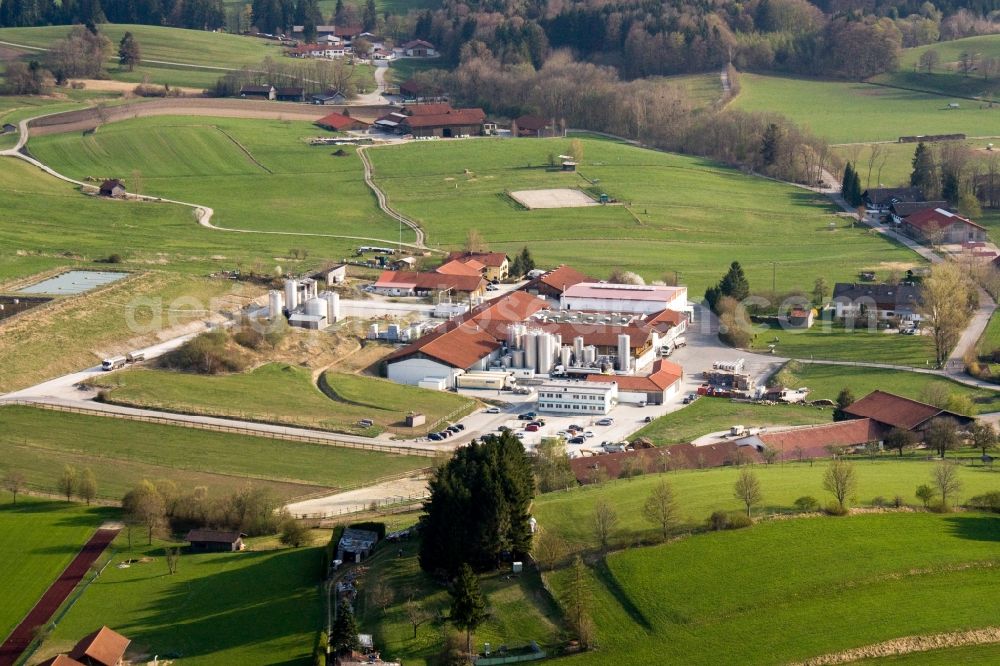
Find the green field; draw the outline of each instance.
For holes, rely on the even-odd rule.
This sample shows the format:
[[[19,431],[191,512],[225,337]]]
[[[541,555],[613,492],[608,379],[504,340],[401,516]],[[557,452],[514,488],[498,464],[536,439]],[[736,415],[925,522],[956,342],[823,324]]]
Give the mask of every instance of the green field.
[[[794,358],[841,361],[858,361],[920,367],[933,367],[934,361],[933,341],[929,335],[905,335],[858,329],[850,330],[838,325],[821,321],[808,330],[785,330],[765,325],[755,325],[755,334],[751,348],[758,351],[766,351],[773,343],[775,355]]]
[[[43,410],[27,407],[7,406],[0,408],[0,452],[0,473],[12,468],[22,471],[32,488],[52,491],[64,464],[83,469],[90,467],[98,480],[100,496],[118,500],[141,479],[174,481],[180,488],[208,487],[213,497],[220,497],[249,483],[268,488],[284,500],[320,492],[328,492],[426,466],[429,459],[329,446],[208,431],[197,429]]]
[[[107,380],[97,380],[96,384],[111,387],[109,399],[117,404],[316,428],[338,432],[374,436],[388,427],[405,429],[405,416],[411,411],[425,413],[429,426],[452,414],[471,409],[473,401],[452,393],[433,391],[363,376],[326,373],[327,383],[340,400],[333,400],[317,388],[307,368],[273,362],[245,373],[207,376],[160,370],[132,370],[118,373]],[[358,421],[368,418],[376,424],[368,429],[358,425]]]
[[[553,530],[576,548],[591,548],[595,546],[591,525],[591,516],[596,502],[603,498],[615,507],[620,520],[614,542],[623,546],[640,540],[655,540],[657,532],[653,525],[643,518],[641,508],[654,485],[664,478],[671,484],[679,503],[684,522],[691,526],[701,525],[713,510],[738,510],[743,506],[733,497],[732,488],[738,473],[734,467],[698,470],[682,470],[665,474],[652,474],[559,492],[544,494],[535,499],[533,513],[543,528]],[[856,502],[869,505],[874,497],[882,497],[891,500],[898,494],[908,503],[919,504],[913,493],[917,485],[930,482],[932,463],[910,458],[898,460],[887,454],[877,460],[859,459],[854,463],[858,483]],[[811,463],[788,462],[754,467],[763,491],[763,503],[756,509],[771,512],[790,510],[798,497],[810,495],[825,504],[833,498],[821,486],[827,462]],[[959,470],[963,484],[962,499],[1000,488],[1000,469],[993,471],[981,466],[962,466]],[[785,452],[786,460],[793,456]]]
[[[0,641],[1,643],[31,609],[45,591],[69,563],[98,526],[111,515],[107,508],[91,507],[19,496],[16,505],[11,503],[11,495],[0,491],[0,587],[3,591],[3,601],[0,605]]]
[[[881,83],[932,91],[955,96],[980,97],[997,101],[1000,90],[1000,79],[995,76],[990,80],[986,80],[978,68],[967,76],[962,74],[958,66],[960,55],[964,52],[975,54],[977,60],[983,57],[1000,57],[1000,38],[996,35],[984,35],[936,43],[904,50],[901,56],[899,71],[882,75],[874,79]],[[917,71],[920,55],[929,50],[937,51],[941,62],[932,73]]]
[[[584,156],[578,174],[549,170],[548,157],[569,150],[569,139],[481,140],[456,142],[428,142],[370,150],[377,180],[396,208],[421,222],[435,246],[461,245],[469,229],[477,228],[495,249],[516,252],[526,243],[541,265],[569,263],[596,276],[605,276],[615,267],[627,267],[654,281],[676,270],[694,298],[719,278],[733,259],[740,259],[753,286],[771,285],[772,262],[777,263],[778,289],[807,288],[821,273],[830,281],[850,279],[863,267],[885,272],[894,261],[909,264],[920,260],[908,250],[843,224],[831,232],[828,226],[835,210],[826,198],[796,188],[747,176],[702,159],[640,149],[612,141],[583,140]],[[527,211],[505,198],[505,190],[563,187],[605,192],[632,205]]]
[[[656,445],[684,443],[710,433],[729,429],[733,424],[742,424],[748,427],[757,427],[781,425],[806,425],[829,422],[833,416],[831,410],[795,405],[768,405],[737,403],[721,398],[703,398],[680,410],[672,412],[655,420],[638,431],[635,436],[649,437]]]
[[[123,568],[109,565],[68,612],[38,654],[47,655],[70,648],[80,638],[106,623],[132,640],[132,652],[190,664],[308,664],[324,614],[320,585],[323,563],[322,547],[267,551],[207,554],[182,554],[176,574],[170,575],[164,561],[162,541],[147,548],[143,540],[130,557],[148,556],[152,559]],[[128,558],[126,537],[121,534],[115,542],[114,564]]]
[[[627,659],[628,663],[707,664],[787,663],[895,638],[994,625],[1000,609],[1000,596],[983,594],[995,581],[1000,537],[1000,517],[972,513],[946,516],[916,513],[780,521],[758,525],[749,530],[701,535],[662,546],[629,550],[611,555],[592,569],[593,615],[599,650],[566,659],[573,664],[605,664]],[[568,575],[566,569],[548,577],[556,589],[565,594]]]
[[[750,111],[779,113],[830,142],[838,143],[895,140],[902,135],[964,133],[970,136],[988,136],[997,134],[1000,127],[1000,106],[984,109],[980,103],[950,97],[861,83],[838,82],[799,78],[743,74],[741,92],[733,103],[736,107]],[[948,103],[959,103],[961,108],[949,110]]]

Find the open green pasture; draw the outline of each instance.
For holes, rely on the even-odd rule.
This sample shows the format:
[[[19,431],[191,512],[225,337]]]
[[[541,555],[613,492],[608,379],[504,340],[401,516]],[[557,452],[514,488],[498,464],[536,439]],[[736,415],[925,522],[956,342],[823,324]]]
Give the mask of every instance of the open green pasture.
[[[848,329],[838,324],[821,321],[808,330],[785,330],[765,325],[755,325],[755,333],[751,348],[758,351],[765,351],[773,344],[775,354],[790,358],[843,361],[857,361],[932,368],[934,363],[933,341],[929,335],[905,335],[858,328]]]
[[[119,404],[172,411],[222,416],[289,425],[309,427],[353,434],[376,435],[386,427],[405,428],[404,418],[409,411],[425,413],[428,424],[432,424],[459,410],[471,407],[473,401],[455,394],[427,390],[374,378],[327,372],[324,378],[340,400],[332,399],[317,388],[308,369],[281,363],[271,363],[245,373],[207,376],[160,370],[129,370],[96,382],[110,387],[110,400]],[[376,424],[369,428],[357,425],[360,419],[371,419]]]
[[[934,94],[868,84],[787,77],[744,74],[741,79],[741,92],[733,103],[739,108],[751,111],[779,113],[830,142],[894,141],[903,135],[963,133],[969,136],[995,135],[1000,124],[1000,105],[989,109],[980,103]],[[960,109],[949,109],[949,103],[959,103]]]
[[[110,516],[108,509],[34,498],[20,495],[15,506],[12,502],[12,496],[0,491],[0,588],[3,592],[3,601],[0,605],[0,643],[4,640],[69,563],[98,526]]]
[[[854,144],[833,146],[832,150],[845,162],[854,162],[859,169],[862,189],[878,187],[880,184],[886,187],[908,186],[912,168],[912,160],[917,144],[911,143],[877,143],[880,153],[876,158],[869,178],[868,163],[872,156],[872,144]],[[985,150],[989,143],[1000,145],[1000,140],[984,139],[962,141],[962,144],[974,150],[972,164],[978,164],[982,172],[987,172],[989,160],[997,153]],[[932,148],[951,144],[930,144]]]
[[[833,413],[828,409],[794,405],[768,405],[740,403],[720,398],[702,398],[683,409],[672,412],[655,420],[638,431],[636,435],[650,438],[656,445],[663,445],[689,442],[703,435],[728,429],[736,423],[751,427],[786,425],[807,425],[830,422]]]
[[[162,548],[172,544],[156,541],[150,546],[141,538],[130,554],[124,533],[114,541],[116,552],[111,563],[73,606],[38,653],[46,656],[70,648],[80,638],[106,623],[132,640],[131,650],[152,660],[153,655],[190,664],[308,664],[323,617],[321,586],[323,551],[318,547],[235,553],[182,554],[176,574],[169,575]],[[125,559],[143,557],[151,558],[124,569],[114,566]]]
[[[706,534],[655,547],[633,549],[611,555],[590,569],[594,626],[599,650],[565,660],[572,664],[645,663],[697,665],[788,663],[894,638],[995,625],[1000,608],[1000,596],[983,594],[995,581],[1000,539],[1000,517],[973,513],[952,515],[915,513],[790,520],[759,524],[747,530]],[[560,597],[565,598],[570,573],[565,569],[547,576]]]
[[[139,172],[142,193],[208,205],[216,211],[211,223],[222,227],[279,233],[265,240],[270,248],[305,247],[311,254],[339,258],[343,254],[332,254],[331,248],[343,248],[348,243],[322,237],[326,235],[362,236],[388,240],[399,240],[399,225],[378,211],[374,197],[364,183],[362,166],[352,147],[344,145],[345,156],[334,156],[335,147],[309,146],[305,139],[329,133],[303,121],[220,119],[164,116],[130,120],[105,126],[89,136],[73,133],[43,136],[30,140],[30,149],[40,160],[77,179],[119,177],[128,183]],[[218,239],[219,244],[243,243],[232,236]],[[408,229],[402,236],[403,241],[414,240]],[[281,236],[289,232],[302,233],[306,236]]]
[[[24,473],[31,487],[51,491],[65,463],[81,469],[90,467],[97,477],[100,496],[119,500],[137,481],[170,479],[183,488],[208,486],[213,496],[221,496],[250,483],[272,489],[282,500],[359,484],[381,477],[427,466],[424,458],[187,428],[16,406],[0,407],[3,432],[0,436],[0,470],[17,469]]]
[[[875,78],[877,82],[965,97],[981,97],[996,101],[1000,92],[1000,79],[996,75],[987,80],[978,66],[966,76],[959,68],[959,60],[963,51],[972,54],[976,63],[983,57],[1000,57],[1000,38],[996,35],[983,35],[941,42],[903,50],[899,69],[895,72],[881,75]],[[939,55],[940,63],[929,74],[918,67],[920,58],[927,50],[933,50]]]
[[[536,498],[533,512],[543,529],[553,530],[576,548],[595,548],[591,517],[598,499],[608,501],[618,513],[619,523],[614,535],[614,542],[623,546],[641,539],[656,539],[657,529],[642,516],[642,506],[654,486],[664,479],[672,486],[679,505],[683,522],[692,526],[701,525],[714,510],[740,510],[745,508],[733,495],[733,485],[740,471],[730,467],[699,470],[683,470],[661,474],[652,474],[545,494]],[[856,503],[869,505],[876,496],[891,500],[898,495],[908,503],[920,505],[913,492],[918,485],[930,482],[933,463],[913,458],[896,459],[889,453],[875,460],[859,459],[853,463],[857,478]],[[809,494],[824,504],[834,498],[823,489],[823,476],[828,464],[825,460],[811,463],[788,462],[754,467],[754,471],[760,482],[764,501],[754,510],[771,512],[791,510],[796,499]],[[1000,469],[992,471],[987,467],[962,465],[958,470],[963,486],[960,499],[1000,489]],[[785,452],[786,461],[793,457],[791,452]]]
[[[549,168],[549,158],[569,151],[570,139],[484,139],[455,142],[435,141],[370,149],[376,179],[396,208],[416,219],[427,229],[430,244],[451,247],[462,244],[469,229],[478,229],[493,248],[513,253],[527,244],[541,265],[568,263],[602,278],[618,266],[637,271],[650,281],[677,274],[696,298],[706,286],[716,283],[733,259],[741,261],[753,286],[771,285],[772,262],[777,263],[778,289],[806,288],[821,274],[829,280],[847,279],[864,266],[879,271],[892,262],[919,262],[912,252],[839,221],[828,199],[801,189],[744,175],[706,160],[638,148],[617,142],[582,139],[584,156],[577,174]],[[574,188],[608,195],[630,204],[576,208],[525,210],[508,198],[504,192],[540,188]]]

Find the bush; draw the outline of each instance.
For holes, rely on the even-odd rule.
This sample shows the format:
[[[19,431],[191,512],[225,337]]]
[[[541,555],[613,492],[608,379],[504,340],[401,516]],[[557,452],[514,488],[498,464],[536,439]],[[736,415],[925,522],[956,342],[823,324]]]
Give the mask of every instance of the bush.
[[[227,336],[225,331],[219,329],[203,333],[188,341],[175,350],[166,354],[161,357],[160,365],[165,368],[204,374],[216,374],[222,372],[236,372],[245,368],[245,360],[238,354],[227,347]]]
[[[968,500],[967,505],[971,508],[979,510],[1000,513],[1000,491],[995,491],[976,496]]]
[[[905,500],[901,495],[896,495],[893,500],[893,505],[896,509],[901,508],[905,505]]]
[[[122,255],[114,253],[107,257],[106,262],[110,264],[118,264],[122,263]]]
[[[826,506],[825,511],[828,515],[835,516],[843,516],[848,514],[848,509],[844,506],[835,501],[832,501]]]
[[[803,496],[796,499],[793,504],[796,509],[800,511],[810,512],[818,509],[819,503],[817,499],[811,496]]]
[[[885,498],[881,496],[877,496],[872,500],[872,504],[874,507],[883,508],[887,506],[888,502]]]
[[[934,500],[928,504],[927,508],[934,513],[949,513],[953,510],[950,505],[940,500]]]
[[[738,512],[714,511],[707,520],[708,529],[712,531],[718,531],[730,529],[739,529],[748,527],[753,524],[752,520],[742,512]]]
[[[743,513],[738,512],[730,515],[727,529],[740,529],[752,526],[753,522],[751,518]]]
[[[729,523],[729,514],[724,511],[714,511],[707,520],[708,528],[713,531],[719,531],[727,528]]]

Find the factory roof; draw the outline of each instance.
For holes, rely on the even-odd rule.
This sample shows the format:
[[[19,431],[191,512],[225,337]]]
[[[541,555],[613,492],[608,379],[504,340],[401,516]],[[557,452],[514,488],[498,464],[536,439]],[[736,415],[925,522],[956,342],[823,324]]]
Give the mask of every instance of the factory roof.
[[[651,373],[646,376],[622,376],[593,374],[587,376],[587,382],[614,382],[618,384],[618,388],[623,391],[652,392],[662,392],[683,378],[683,368],[675,363],[661,359],[654,362]]]
[[[686,287],[634,285],[607,283],[582,282],[570,286],[563,292],[563,296],[571,298],[587,298],[644,301],[671,301],[681,293],[686,291]]]

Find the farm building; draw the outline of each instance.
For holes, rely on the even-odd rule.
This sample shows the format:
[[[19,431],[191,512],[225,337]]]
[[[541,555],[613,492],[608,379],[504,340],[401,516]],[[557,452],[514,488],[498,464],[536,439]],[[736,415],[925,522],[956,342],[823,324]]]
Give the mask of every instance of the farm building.
[[[966,218],[941,208],[927,209],[911,214],[902,221],[900,229],[906,235],[922,243],[937,244],[960,244],[968,242],[983,242],[988,240],[986,228]]]
[[[276,89],[271,85],[268,84],[264,85],[245,85],[241,87],[239,95],[244,98],[252,98],[274,100],[276,95]]]
[[[556,128],[553,119],[547,119],[539,116],[527,115],[522,115],[513,121],[513,126],[516,126],[518,137],[551,137],[556,136]]]
[[[724,442],[699,446],[688,444],[680,444],[668,447],[645,448],[597,456],[572,458],[569,462],[571,470],[579,483],[583,485],[620,477],[631,460],[638,460],[638,469],[644,472],[655,472],[673,469],[684,469],[720,467],[741,464],[759,464],[765,461],[754,446],[742,446],[731,440]]]
[[[598,374],[591,374],[586,377],[586,381],[594,383],[616,383],[618,388],[618,403],[625,403],[659,405],[678,393],[683,377],[683,369],[677,364],[664,360],[655,360],[650,375],[642,376],[629,376]]]
[[[99,189],[100,196],[118,198],[123,197],[126,193],[126,189],[124,183],[117,179],[109,179],[102,182]]]
[[[344,114],[343,113],[331,113],[316,121],[315,124],[331,131],[343,132],[348,131],[362,131],[367,129],[371,126],[367,123]]]
[[[207,529],[194,529],[189,532],[185,539],[190,543],[192,551],[201,552],[234,552],[243,550],[244,546],[242,539],[243,535],[237,531],[231,531]]]
[[[891,204],[904,202],[911,203],[924,201],[924,196],[920,189],[915,187],[905,187],[901,188],[873,188],[865,191],[861,196],[868,211],[881,214],[888,213]]]
[[[895,202],[890,205],[889,212],[893,222],[898,225],[911,215],[924,210],[939,208],[947,209],[948,205],[947,201],[922,201],[918,202]]]
[[[351,53],[351,49],[341,44],[328,43],[304,44],[291,48],[286,52],[290,57],[297,58],[309,58],[332,59],[343,58]]]
[[[506,254],[497,252],[482,252],[478,253],[468,252],[452,252],[447,255],[446,262],[458,262],[479,270],[487,280],[505,280],[509,274],[509,259]]]
[[[123,663],[124,655],[131,642],[128,638],[103,625],[100,629],[80,640],[69,653],[69,658],[86,666],[118,666]]]
[[[836,283],[834,287],[832,305],[835,317],[839,319],[865,317],[874,311],[876,320],[900,318],[905,321],[920,321],[922,318],[918,311],[920,291],[917,286],[906,284],[894,284]]]
[[[314,104],[321,105],[342,104],[347,101],[347,97],[339,91],[330,90],[326,92],[310,95],[310,102]]]
[[[432,43],[422,40],[417,39],[404,43],[401,47],[402,56],[413,58],[421,58],[436,57],[438,54],[435,47]]]
[[[392,112],[376,120],[376,125],[384,129],[402,134],[410,134],[416,137],[432,137],[447,138],[463,136],[482,136],[486,116],[481,108],[454,109],[446,102],[405,106],[400,112]],[[406,84],[401,84],[401,91]]]
[[[275,99],[279,101],[298,102],[304,101],[305,92],[303,87],[283,87],[275,89]]]
[[[607,382],[577,381],[553,381],[538,386],[536,408],[539,413],[568,414],[576,414],[588,416],[606,416],[619,402],[618,384],[613,381]]]
[[[451,259],[435,269],[435,272],[447,275],[455,275],[478,276],[482,277],[483,272],[482,268],[478,268],[473,264]]]
[[[367,558],[378,541],[379,538],[377,533],[373,531],[351,528],[345,528],[338,544],[337,559],[343,561],[347,561],[347,556],[350,555],[354,562],[361,562],[363,558]]]
[[[560,304],[563,309],[570,310],[653,314],[666,309],[682,312],[688,312],[692,309],[687,305],[687,288],[683,286],[656,286],[634,285],[588,282],[581,282],[567,288],[560,297]]]
[[[347,274],[347,268],[346,264],[340,264],[327,268],[321,270],[311,276],[314,281],[325,281],[327,286],[331,286],[342,283],[346,280]]]
[[[594,279],[566,265],[560,266],[537,277],[526,284],[523,289],[529,293],[548,298],[558,299],[568,287],[584,282],[594,282]]]
[[[922,437],[931,420],[938,418],[948,418],[954,420],[959,426],[966,426],[972,423],[974,419],[970,417],[914,400],[879,390],[876,390],[848,406],[844,411],[850,419],[869,419],[883,429],[899,428],[913,432]]]
[[[848,449],[883,440],[890,429],[869,418],[859,418],[832,423],[766,431],[736,440],[737,445],[753,446],[759,451],[770,449],[778,452],[780,460],[823,458],[830,457],[831,451]]]
[[[383,272],[373,286],[374,293],[392,296],[422,296],[439,293],[461,296],[470,301],[482,296],[485,292],[486,283],[480,275],[458,275],[433,272],[395,271],[388,270]]]
[[[810,307],[803,307],[797,306],[790,309],[782,319],[782,324],[790,328],[796,328],[807,329],[812,327],[814,323],[815,311]]]

